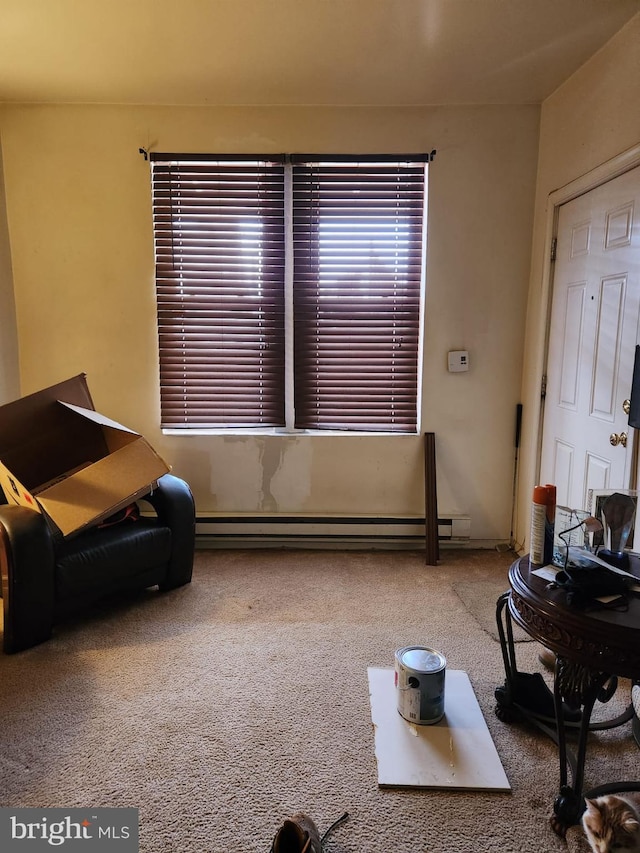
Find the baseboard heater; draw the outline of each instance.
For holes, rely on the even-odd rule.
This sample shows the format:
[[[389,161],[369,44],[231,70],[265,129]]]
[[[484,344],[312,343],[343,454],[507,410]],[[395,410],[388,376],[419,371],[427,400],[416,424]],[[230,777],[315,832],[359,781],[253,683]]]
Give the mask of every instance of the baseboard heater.
[[[343,548],[350,547],[423,548],[425,540],[425,517],[331,516],[290,516],[284,515],[262,516],[238,515],[199,516],[196,521],[197,546],[202,548],[265,547],[292,547]],[[438,538],[440,543],[462,546],[470,541],[470,521],[468,517],[450,516],[438,519]]]

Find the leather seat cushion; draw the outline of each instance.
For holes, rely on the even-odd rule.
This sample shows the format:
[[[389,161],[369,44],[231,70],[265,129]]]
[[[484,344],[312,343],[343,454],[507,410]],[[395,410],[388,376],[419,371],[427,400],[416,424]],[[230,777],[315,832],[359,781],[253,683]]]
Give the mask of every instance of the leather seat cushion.
[[[135,585],[136,577],[146,574],[151,570],[165,566],[171,557],[171,530],[152,519],[140,519],[134,522],[127,521],[104,528],[97,527],[61,543],[56,549],[56,575],[57,595],[62,598],[73,597],[95,588],[119,588]]]

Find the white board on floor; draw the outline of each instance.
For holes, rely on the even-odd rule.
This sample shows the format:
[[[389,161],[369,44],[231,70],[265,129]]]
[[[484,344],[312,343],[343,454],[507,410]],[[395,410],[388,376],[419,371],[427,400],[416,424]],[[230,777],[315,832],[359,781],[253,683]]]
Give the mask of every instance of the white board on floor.
[[[459,790],[510,791],[511,789],[466,671],[447,670],[445,677],[445,715],[441,721],[433,725],[415,725],[405,720],[398,712],[393,668],[368,668],[368,673],[372,720],[375,731],[375,753],[378,769],[378,784],[382,787],[418,787]]]

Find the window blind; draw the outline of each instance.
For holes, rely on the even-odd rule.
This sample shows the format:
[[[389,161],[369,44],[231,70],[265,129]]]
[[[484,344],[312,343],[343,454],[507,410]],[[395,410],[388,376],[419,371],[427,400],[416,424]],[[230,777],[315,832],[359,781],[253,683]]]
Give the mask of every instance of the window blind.
[[[305,428],[411,432],[417,429],[418,363],[423,243],[425,162],[299,162],[293,163],[294,308],[294,390],[296,427]]]
[[[284,424],[284,167],[280,157],[271,160],[151,154],[160,372],[162,426],[166,428],[208,428],[236,426],[280,426]]]

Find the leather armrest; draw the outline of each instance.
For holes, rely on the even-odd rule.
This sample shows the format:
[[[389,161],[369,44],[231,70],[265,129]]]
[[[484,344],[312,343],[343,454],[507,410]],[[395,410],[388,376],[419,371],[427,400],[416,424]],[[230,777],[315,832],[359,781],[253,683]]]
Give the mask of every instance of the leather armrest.
[[[167,590],[191,582],[195,544],[195,506],[193,496],[187,482],[173,475],[167,474],[159,479],[156,488],[142,499],[153,506],[161,523],[171,529],[172,539],[172,555],[166,582],[159,585],[161,590]]]
[[[43,515],[37,511],[13,505],[0,505],[0,567],[4,615],[4,651],[8,653],[16,652],[34,645],[49,638],[53,627],[55,587],[55,562],[53,538]]]

